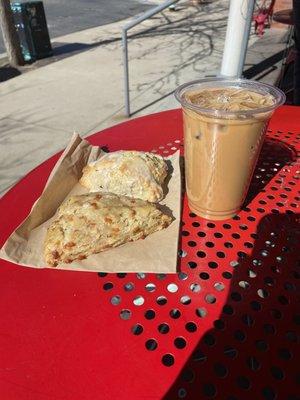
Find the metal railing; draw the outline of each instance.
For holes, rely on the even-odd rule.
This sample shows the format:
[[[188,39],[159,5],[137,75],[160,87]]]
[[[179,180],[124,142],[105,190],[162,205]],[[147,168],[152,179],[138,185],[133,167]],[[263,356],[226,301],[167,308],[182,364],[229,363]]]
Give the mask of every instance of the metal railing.
[[[130,101],[129,82],[129,78],[128,55],[128,40],[127,33],[129,30],[147,19],[160,12],[172,5],[178,2],[180,0],[168,0],[157,6],[152,8],[131,21],[125,25],[122,29],[122,39],[123,57],[124,79],[125,106],[125,113],[129,118],[131,114],[130,109]]]

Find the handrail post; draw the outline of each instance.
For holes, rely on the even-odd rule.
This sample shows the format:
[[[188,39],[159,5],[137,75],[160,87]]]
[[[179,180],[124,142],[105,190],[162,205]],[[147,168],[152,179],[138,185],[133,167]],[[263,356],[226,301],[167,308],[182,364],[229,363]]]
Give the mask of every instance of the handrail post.
[[[129,81],[129,77],[128,54],[128,39],[127,34],[128,30],[139,24],[145,20],[162,11],[166,8],[173,4],[177,3],[180,0],[168,0],[161,4],[152,8],[128,23],[122,28],[122,42],[123,60],[124,82],[125,109],[125,113],[128,118],[131,114],[130,109],[130,102]]]
[[[130,101],[129,84],[129,80],[128,59],[128,50],[127,35],[127,31],[125,27],[124,27],[122,31],[122,40],[123,58],[124,78],[124,86],[125,106],[125,113],[127,117],[130,117]]]

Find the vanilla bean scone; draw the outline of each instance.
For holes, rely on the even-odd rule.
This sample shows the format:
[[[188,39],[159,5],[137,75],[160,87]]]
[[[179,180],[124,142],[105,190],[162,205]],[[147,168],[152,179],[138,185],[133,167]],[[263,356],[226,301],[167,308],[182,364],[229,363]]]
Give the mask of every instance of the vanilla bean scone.
[[[59,208],[57,217],[52,223],[48,229],[45,240],[44,247],[44,257],[47,264],[54,267],[61,263],[69,263],[76,259],[81,260],[92,254],[98,253],[107,249],[118,246],[127,242],[143,239],[150,234],[167,227],[171,223],[172,218],[162,212],[153,204],[142,200],[130,198],[109,193],[91,193],[82,195],[72,196]]]
[[[168,169],[167,165],[163,157],[151,153],[136,151],[115,151],[117,152],[107,153],[98,160],[86,166],[83,170],[83,174],[80,180],[80,184],[87,188],[92,192],[108,192],[140,199],[152,202],[159,202],[163,197],[163,190],[162,185],[167,175]]]

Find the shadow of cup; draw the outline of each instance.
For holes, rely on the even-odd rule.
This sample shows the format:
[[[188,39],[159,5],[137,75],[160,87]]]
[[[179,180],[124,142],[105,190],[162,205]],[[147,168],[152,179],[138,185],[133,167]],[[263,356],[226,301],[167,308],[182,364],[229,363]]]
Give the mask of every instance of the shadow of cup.
[[[265,192],[265,187],[278,173],[282,168],[287,166],[296,160],[296,151],[291,147],[279,140],[267,138],[264,143],[255,169],[252,178],[246,198],[244,204],[245,207],[261,192]],[[277,184],[281,183],[279,173],[278,180]]]

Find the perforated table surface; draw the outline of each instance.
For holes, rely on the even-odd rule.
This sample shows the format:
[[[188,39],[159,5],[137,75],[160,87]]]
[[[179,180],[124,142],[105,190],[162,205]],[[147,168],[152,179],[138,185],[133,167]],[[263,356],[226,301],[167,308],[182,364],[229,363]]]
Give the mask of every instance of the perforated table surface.
[[[300,139],[300,113],[298,108],[285,106],[277,110],[271,121],[265,143],[251,185],[249,195],[241,212],[231,220],[214,222],[201,219],[190,212],[184,198],[179,254],[179,273],[170,275],[140,274],[104,274],[23,268],[0,260],[0,400],[167,399],[215,399],[228,400],[262,399],[297,400],[300,392],[299,353],[299,265],[296,258],[299,253],[299,165],[297,161]],[[178,109],[129,121],[91,136],[91,143],[107,147],[111,150],[124,149],[146,150],[168,155],[182,147],[182,118]],[[56,155],[31,172],[0,200],[1,244],[23,219],[40,193],[57,159]]]

